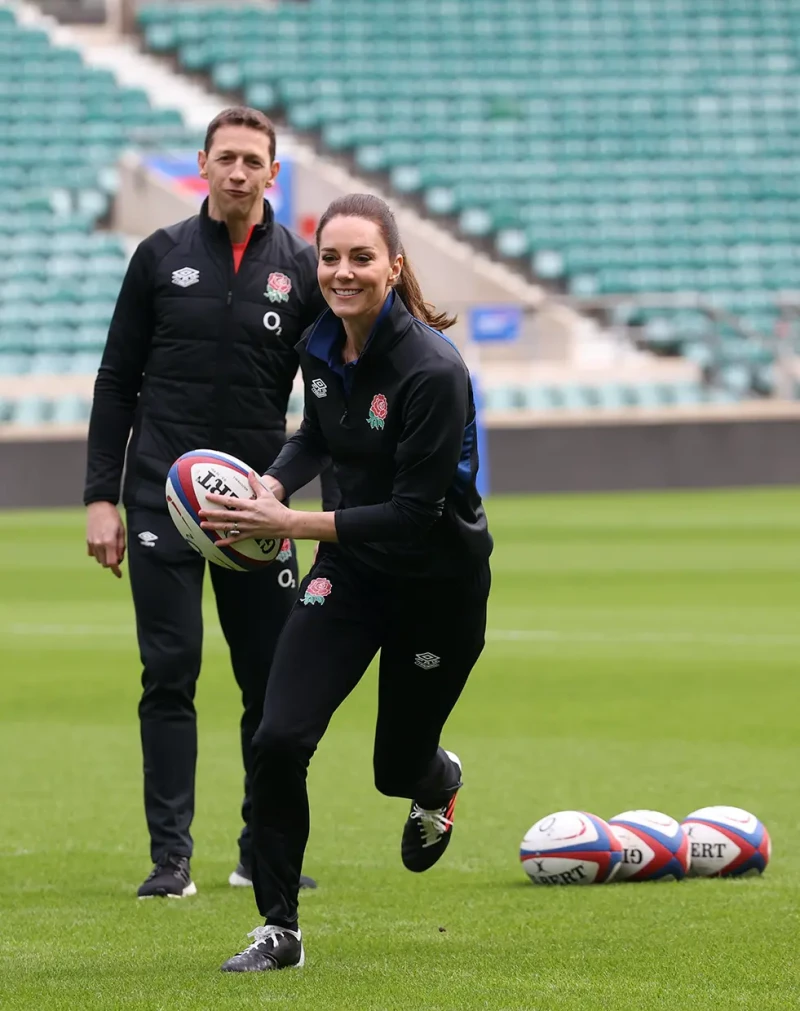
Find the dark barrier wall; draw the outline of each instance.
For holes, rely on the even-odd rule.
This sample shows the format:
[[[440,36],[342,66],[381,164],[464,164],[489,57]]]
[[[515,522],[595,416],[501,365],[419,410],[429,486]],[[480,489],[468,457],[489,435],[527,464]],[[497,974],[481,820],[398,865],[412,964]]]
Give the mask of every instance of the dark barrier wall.
[[[523,429],[494,428],[488,431],[491,488],[493,492],[555,492],[727,487],[761,485],[800,484],[800,419],[602,425],[598,426],[552,426]]]
[[[47,442],[27,441],[4,441],[0,439],[0,508],[64,506],[80,506],[82,502],[86,461],[86,439],[54,440]],[[296,496],[300,498],[319,497],[318,482],[314,482]]]
[[[800,417],[736,420],[601,424],[595,425],[551,424],[528,428],[492,428],[487,431],[492,493],[595,491],[800,484]],[[81,504],[85,464],[84,440],[42,442],[0,440],[0,507],[63,506]],[[319,497],[316,484],[299,493],[297,498]]]

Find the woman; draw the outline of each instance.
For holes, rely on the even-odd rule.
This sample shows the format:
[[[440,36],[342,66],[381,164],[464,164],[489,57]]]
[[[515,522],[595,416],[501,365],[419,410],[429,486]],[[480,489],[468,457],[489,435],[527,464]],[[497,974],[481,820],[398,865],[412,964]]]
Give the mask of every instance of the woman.
[[[305,387],[304,422],[261,480],[250,474],[254,500],[208,496],[217,507],[204,512],[204,527],[229,532],[226,543],[252,536],[310,539],[321,542],[317,558],[280,637],[269,678],[263,719],[254,739],[253,814],[254,886],[257,905],[267,924],[252,931],[253,943],[222,966],[223,971],[262,971],[303,965],[304,953],[297,917],[298,884],[309,827],[306,775],[308,764],[332,716],[380,650],[379,701],[374,753],[375,786],[384,794],[413,800],[400,843],[403,862],[410,871],[425,871],[437,861],[451,840],[456,795],[461,785],[460,759],[439,747],[440,733],[483,647],[492,543],[475,480],[477,465],[474,404],[468,371],[453,344],[439,333],[455,321],[426,304],[400,243],[396,222],[387,204],[373,196],[357,194],[336,200],[323,215],[317,231],[318,280],[328,307],[298,345]],[[332,460],[340,495],[340,509],[322,514],[291,510],[281,502],[320,472]]]

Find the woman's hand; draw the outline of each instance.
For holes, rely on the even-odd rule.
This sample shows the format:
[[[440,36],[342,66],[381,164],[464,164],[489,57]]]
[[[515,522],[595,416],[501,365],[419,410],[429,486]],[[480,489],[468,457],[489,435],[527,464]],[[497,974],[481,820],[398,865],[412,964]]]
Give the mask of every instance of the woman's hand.
[[[216,543],[220,546],[226,546],[248,538],[263,537],[275,538],[289,536],[288,526],[291,510],[281,504],[271,490],[266,487],[254,472],[249,472],[248,481],[255,494],[255,498],[249,499],[211,494],[207,496],[208,502],[220,508],[207,508],[200,511],[201,528],[219,531],[227,536]]]

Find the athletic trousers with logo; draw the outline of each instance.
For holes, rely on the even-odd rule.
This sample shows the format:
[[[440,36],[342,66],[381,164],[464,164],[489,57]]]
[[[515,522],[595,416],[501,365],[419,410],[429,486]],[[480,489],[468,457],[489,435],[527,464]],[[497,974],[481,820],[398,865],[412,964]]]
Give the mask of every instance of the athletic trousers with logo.
[[[143,692],[139,706],[144,772],[144,801],[154,863],[168,853],[191,856],[193,843],[190,828],[194,813],[195,771],[197,756],[197,734],[194,696],[201,665],[203,630],[201,603],[206,562],[181,537],[167,513],[133,508],[127,510],[129,567],[143,671]],[[242,814],[245,825],[239,840],[240,856],[248,866],[251,861],[251,820],[252,738],[262,718],[267,679],[275,645],[297,594],[297,565],[293,544],[290,557],[255,573],[234,572],[210,564],[209,569],[221,627],[229,648],[233,672],[242,694],[241,743],[245,774]]]
[[[358,683],[376,654],[380,651],[378,706],[373,762],[376,788],[385,795],[413,799],[429,810],[445,805],[458,784],[458,770],[439,745],[441,732],[483,648],[490,577],[488,561],[456,578],[440,581],[399,579],[357,569],[335,545],[323,545],[313,570],[305,580],[278,643],[268,683],[263,718],[254,738],[253,809],[252,815],[254,888],[258,909],[268,922],[293,929],[296,925],[299,881],[309,829],[309,812],[306,781],[308,764],[335,711]],[[402,826],[408,811],[398,811],[396,848],[399,861]]]

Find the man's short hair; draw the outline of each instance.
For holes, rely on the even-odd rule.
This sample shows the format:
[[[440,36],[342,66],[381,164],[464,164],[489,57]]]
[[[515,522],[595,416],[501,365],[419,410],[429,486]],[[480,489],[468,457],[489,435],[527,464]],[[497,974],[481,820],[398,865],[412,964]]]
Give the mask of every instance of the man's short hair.
[[[274,161],[276,152],[276,135],[273,123],[265,114],[258,110],[243,106],[236,106],[224,110],[215,116],[209,124],[207,129],[204,146],[204,150],[207,155],[212,145],[214,136],[220,127],[229,125],[242,126],[258,131],[266,135],[269,141],[270,161]]]

